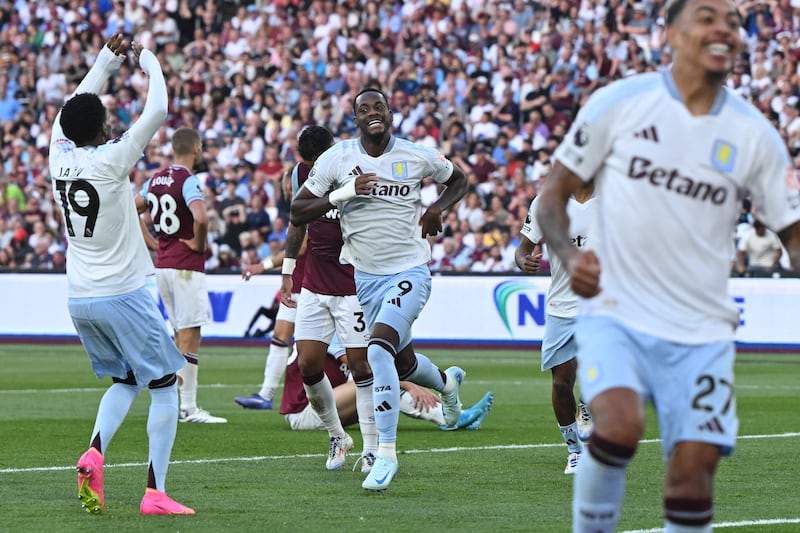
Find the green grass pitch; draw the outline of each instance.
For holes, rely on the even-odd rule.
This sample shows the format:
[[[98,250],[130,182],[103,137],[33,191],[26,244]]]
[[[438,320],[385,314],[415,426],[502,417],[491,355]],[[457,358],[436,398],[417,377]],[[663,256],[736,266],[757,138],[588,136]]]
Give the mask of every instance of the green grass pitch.
[[[461,400],[468,406],[490,389],[495,393],[495,405],[479,431],[442,432],[429,423],[401,417],[399,437],[400,471],[387,493],[373,494],[360,489],[362,475],[349,469],[329,473],[324,467],[327,439],[324,432],[292,432],[277,411],[245,411],[232,402],[234,396],[256,392],[262,378],[266,349],[205,347],[201,351],[199,404],[230,421],[223,425],[179,425],[167,482],[168,494],[198,511],[196,516],[142,517],[137,513],[146,480],[148,392],[138,400],[106,453],[106,508],[100,516],[87,515],[78,504],[74,466],[89,441],[98,402],[109,382],[95,380],[81,346],[0,345],[0,531],[244,531],[486,531],[569,532],[572,478],[562,474],[567,455],[551,410],[549,375],[540,372],[538,351],[436,350],[426,351],[442,368],[456,363],[467,370]],[[800,356],[795,354],[739,354],[737,366],[737,394],[741,427],[736,453],[720,464],[716,486],[715,525],[738,532],[787,532],[800,530],[800,485],[795,467],[800,437]],[[628,472],[628,483],[620,530],[655,530],[662,526],[661,495],[663,468],[653,413],[649,410],[647,433]],[[361,449],[358,428],[352,427],[357,449]]]

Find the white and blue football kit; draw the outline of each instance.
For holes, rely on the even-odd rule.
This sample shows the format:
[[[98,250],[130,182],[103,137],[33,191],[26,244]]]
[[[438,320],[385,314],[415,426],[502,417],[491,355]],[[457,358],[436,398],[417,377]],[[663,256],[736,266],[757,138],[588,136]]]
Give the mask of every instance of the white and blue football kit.
[[[359,139],[345,140],[330,148],[318,158],[305,184],[306,188],[318,197],[324,196],[331,187],[337,190],[363,173],[375,172],[378,182],[372,195],[359,195],[340,205],[340,217],[344,244],[341,257],[360,271],[378,275],[393,274],[430,262],[430,245],[421,235],[420,219],[421,213],[420,193],[422,180],[428,176],[438,183],[444,183],[452,176],[453,164],[437,151],[393,136],[384,153],[377,157],[372,157],[364,151]]]
[[[733,394],[733,335],[739,316],[726,289],[733,243],[729,231],[737,217],[741,198],[749,193],[756,211],[767,226],[777,231],[800,219],[800,201],[794,170],[783,141],[768,121],[755,108],[724,88],[708,115],[692,116],[681,99],[669,71],[633,76],[597,91],[581,110],[554,157],[585,181],[596,179],[597,214],[588,248],[596,252],[601,266],[600,295],[582,301],[583,312],[577,326],[580,389],[587,400],[612,387],[625,386],[656,402],[666,454],[676,442],[687,440],[715,443],[728,450],[733,446],[738,427]]]
[[[121,136],[102,145],[77,147],[64,134],[60,124],[60,112],[54,122],[50,146],[49,165],[55,200],[61,209],[67,234],[67,275],[70,312],[77,331],[90,357],[96,375],[125,378],[128,370],[132,370],[140,386],[174,372],[185,366],[185,360],[175,346],[154,300],[145,289],[146,276],[154,274],[154,266],[142,236],[128,173],[141,157],[144,149],[161,124],[162,115],[157,110],[158,91],[150,90],[147,97],[154,99],[131,128]],[[122,60],[104,46],[95,64],[76,90],[76,94],[97,93]],[[123,317],[122,308],[128,309],[127,317]]]
[[[372,195],[359,195],[339,205],[343,242],[341,260],[354,266],[358,297],[370,325],[378,321],[391,325],[401,336],[400,349],[411,341],[411,326],[430,295],[430,273],[426,265],[431,259],[430,245],[421,235],[420,219],[422,208],[420,199],[421,181],[428,176],[438,183],[444,183],[452,176],[453,164],[437,151],[393,136],[384,153],[375,158],[365,152],[359,139],[345,140],[330,148],[318,158],[304,186],[316,196],[324,196],[330,188],[338,189],[362,174],[375,172],[378,182]],[[382,306],[384,300],[397,302],[393,305]]]
[[[400,386],[394,356],[412,342],[412,326],[430,296],[431,275],[427,265],[431,257],[430,245],[422,236],[420,221],[422,210],[420,194],[422,180],[428,177],[441,184],[446,183],[453,174],[453,164],[436,150],[392,137],[381,155],[374,157],[365,152],[360,139],[346,140],[329,149],[318,158],[304,186],[317,197],[322,197],[331,189],[341,188],[366,173],[374,173],[378,182],[370,195],[358,195],[338,205],[343,241],[340,260],[353,265],[357,295],[370,330],[378,323],[386,324],[397,332],[399,339],[397,346],[391,346],[385,339],[371,338],[368,350],[368,359],[374,375],[373,398],[376,425],[379,435],[379,446],[376,464],[396,459],[381,456],[381,447],[394,449],[400,408]],[[416,354],[416,365],[404,379],[444,392],[445,382],[439,370],[424,356]],[[361,487],[373,489],[371,477],[380,469],[376,467]],[[458,385],[452,382],[450,390],[458,391]],[[373,480],[382,486],[387,478]]]
[[[549,370],[576,357],[578,348],[574,338],[575,319],[579,311],[578,296],[571,290],[569,273],[556,255],[550,255],[551,284],[547,296],[545,330],[541,347],[542,357],[541,370]],[[570,221],[569,235],[574,246],[580,249],[588,245],[590,229],[593,221],[595,197],[593,196],[584,202],[579,202],[573,197],[568,200],[567,211]],[[536,218],[538,210],[538,197],[531,202],[528,214],[522,228],[521,233],[535,244],[541,243],[543,236]]]

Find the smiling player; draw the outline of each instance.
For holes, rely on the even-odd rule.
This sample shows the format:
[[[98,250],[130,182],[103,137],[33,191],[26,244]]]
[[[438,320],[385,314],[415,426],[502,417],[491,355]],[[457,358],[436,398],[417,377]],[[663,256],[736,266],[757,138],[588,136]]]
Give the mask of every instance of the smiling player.
[[[761,220],[780,235],[795,268],[800,267],[800,188],[783,140],[760,112],[723,86],[741,46],[739,14],[734,3],[727,0],[670,0],[666,6],[667,38],[675,57],[669,71],[633,76],[596,92],[582,109],[555,156],[557,161],[540,196],[538,219],[549,248],[569,270],[573,290],[586,299],[576,329],[580,386],[594,418],[594,431],[576,474],[573,505],[573,529],[580,532],[604,532],[616,529],[624,494],[626,469],[644,432],[644,400],[654,401],[667,465],[663,497],[667,532],[711,532],[714,477],[719,458],[732,450],[739,430],[733,386],[734,330],[740,319],[727,291],[733,244],[731,234],[742,196],[749,194]],[[568,231],[567,200],[583,183],[594,179],[598,190],[595,223],[587,249],[573,247]]]
[[[430,296],[431,276],[427,264],[430,260],[430,246],[425,237],[440,232],[442,225],[441,214],[465,195],[468,184],[464,172],[435,150],[395,137],[391,134],[392,114],[385,95],[377,89],[367,88],[356,95],[352,104],[361,138],[342,141],[321,155],[292,204],[292,222],[297,225],[309,222],[334,207],[338,207],[343,239],[341,259],[354,266],[357,295],[370,330],[368,360],[374,374],[373,399],[379,441],[375,464],[361,487],[379,492],[387,488],[398,469],[395,444],[399,416],[400,380],[407,380],[441,392],[446,424],[456,424],[461,410],[458,393],[465,371],[453,366],[443,372],[426,357],[414,353],[410,328]],[[446,187],[439,198],[423,214],[420,197],[421,181],[427,176]]]

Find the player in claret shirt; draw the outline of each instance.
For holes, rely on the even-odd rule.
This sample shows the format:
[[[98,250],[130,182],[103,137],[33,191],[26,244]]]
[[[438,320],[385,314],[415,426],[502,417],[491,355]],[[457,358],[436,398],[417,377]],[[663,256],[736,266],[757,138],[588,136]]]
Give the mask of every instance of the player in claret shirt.
[[[211,312],[205,273],[206,244],[208,223],[201,182],[192,172],[202,158],[202,140],[198,130],[183,127],[176,130],[172,137],[173,163],[150,178],[143,184],[142,195],[146,200],[157,237],[156,278],[159,292],[174,333],[175,342],[188,364],[178,372],[180,399],[179,421],[193,423],[226,423],[226,418],[214,416],[197,405],[199,350],[201,342],[201,327],[211,322]]]

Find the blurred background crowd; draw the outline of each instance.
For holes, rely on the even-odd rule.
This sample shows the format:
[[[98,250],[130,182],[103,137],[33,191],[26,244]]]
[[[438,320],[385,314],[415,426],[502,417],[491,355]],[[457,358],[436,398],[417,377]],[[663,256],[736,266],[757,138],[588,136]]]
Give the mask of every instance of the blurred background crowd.
[[[170,136],[176,127],[192,126],[203,134],[205,163],[197,172],[204,184],[210,224],[207,271],[231,271],[280,253],[286,237],[289,201],[280,179],[297,161],[296,141],[302,128],[312,123],[327,126],[339,140],[353,136],[352,99],[365,85],[380,87],[390,98],[396,135],[437,148],[465,170],[472,185],[470,192],[446,217],[443,233],[432,241],[434,272],[508,272],[517,270],[513,258],[528,207],[549,172],[552,154],[582,103],[597,88],[631,74],[664,69],[671,63],[665,40],[664,1],[593,0],[489,1],[265,0],[261,1],[143,0],[20,0],[0,2],[0,115],[2,158],[0,173],[0,269],[64,269],[64,228],[53,199],[47,161],[51,124],[61,105],[87,71],[106,39],[118,31],[158,53],[170,93],[169,116],[131,175],[131,186],[139,190],[146,177],[170,163]],[[758,107],[778,128],[800,165],[800,70],[800,0],[743,1],[739,2],[745,46],[728,81],[729,87]],[[128,128],[142,110],[148,80],[130,61],[111,78],[104,99],[116,135]],[[738,221],[731,221],[732,238],[765,253],[773,249],[757,232],[746,201]],[[751,250],[742,250],[732,261],[732,274],[759,275],[749,267]],[[422,189],[423,204],[430,204],[439,194],[432,181]],[[768,275],[779,269],[780,249],[762,262],[774,261]]]

